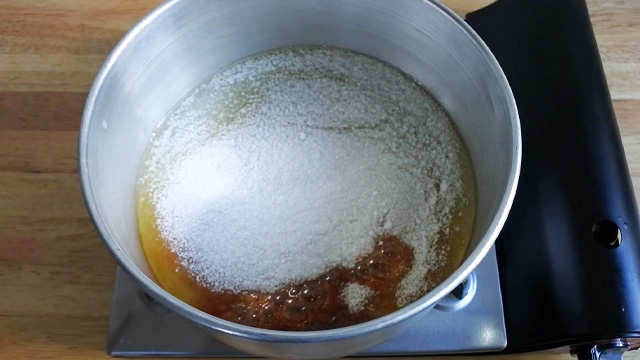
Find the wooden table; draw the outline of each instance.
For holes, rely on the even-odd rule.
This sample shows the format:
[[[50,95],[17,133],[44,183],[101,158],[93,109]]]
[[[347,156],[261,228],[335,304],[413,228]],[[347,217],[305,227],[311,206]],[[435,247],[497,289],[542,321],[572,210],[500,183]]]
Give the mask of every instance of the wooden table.
[[[82,0],[0,0],[0,359],[29,359],[36,358],[69,359],[105,358],[105,338],[115,266],[94,230],[81,199],[76,164],[77,132],[86,95],[100,65],[121,36],[138,20],[161,1],[157,0],[116,1]],[[589,5],[636,190],[640,195],[640,45],[640,0],[590,0]],[[491,0],[448,0],[444,2],[462,14],[491,2]],[[557,359],[570,358],[565,352],[506,356],[511,359],[540,358]],[[635,351],[626,357],[640,359]]]

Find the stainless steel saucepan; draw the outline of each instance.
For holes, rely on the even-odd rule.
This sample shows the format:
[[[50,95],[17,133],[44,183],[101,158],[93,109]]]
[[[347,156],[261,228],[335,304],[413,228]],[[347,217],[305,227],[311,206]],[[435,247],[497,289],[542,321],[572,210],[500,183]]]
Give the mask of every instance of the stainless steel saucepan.
[[[161,5],[134,27],[114,49],[99,73],[89,95],[83,117],[79,143],[79,163],[82,186],[88,209],[104,242],[121,267],[147,292],[170,309],[200,325],[221,341],[256,355],[291,358],[328,358],[351,354],[389,339],[408,327],[465,279],[483,258],[494,242],[507,216],[515,193],[521,162],[521,141],[518,115],[512,93],[500,67],[484,43],[462,19],[434,0],[174,0]],[[418,300],[391,314],[359,325],[324,331],[294,332],[266,330],[239,325],[206,314],[182,302],[165,291],[155,282],[140,247],[135,218],[135,184],[142,155],[158,122],[187,93],[217,71],[242,58],[271,49],[296,45],[327,45],[365,53],[394,65],[415,78],[433,94],[451,115],[470,151],[477,182],[477,217],[468,252],[461,266],[439,286]]]

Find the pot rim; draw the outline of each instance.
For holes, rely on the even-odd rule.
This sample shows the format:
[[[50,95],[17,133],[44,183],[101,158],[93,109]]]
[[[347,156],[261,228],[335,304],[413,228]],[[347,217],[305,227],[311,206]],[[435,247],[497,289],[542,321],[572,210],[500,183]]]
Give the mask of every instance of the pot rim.
[[[169,0],[154,9],[125,34],[109,55],[99,71],[89,92],[82,117],[78,147],[78,163],[80,183],[85,204],[93,223],[106,247],[121,268],[155,299],[171,310],[203,326],[226,334],[257,341],[296,343],[313,343],[345,339],[370,333],[403,321],[433,307],[442,298],[462,282],[479,264],[493,245],[506,220],[514,199],[521,167],[522,149],[521,129],[515,100],[507,80],[499,64],[485,43],[466,22],[451,10],[435,0],[414,0],[432,5],[450,19],[473,41],[487,61],[505,93],[512,130],[513,148],[507,186],[507,190],[503,195],[495,217],[478,245],[467,257],[463,263],[444,281],[419,299],[385,316],[351,326],[327,330],[311,331],[293,331],[273,330],[251,327],[224,320],[199,310],[185,303],[166,291],[139,269],[129,258],[113,239],[103,220],[94,198],[90,180],[88,158],[88,139],[90,124],[97,97],[106,78],[121,54],[144,28],[174,6],[178,6],[183,0]]]

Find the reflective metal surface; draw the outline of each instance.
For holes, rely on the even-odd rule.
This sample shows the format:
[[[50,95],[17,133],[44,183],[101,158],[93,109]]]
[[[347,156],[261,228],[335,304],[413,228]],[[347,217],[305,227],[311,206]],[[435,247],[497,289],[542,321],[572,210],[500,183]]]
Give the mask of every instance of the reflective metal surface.
[[[79,166],[83,191],[90,214],[106,245],[120,265],[139,285],[165,306],[209,330],[219,340],[253,354],[293,358],[326,358],[351,354],[380,343],[412,325],[427,310],[464,280],[490,249],[507,216],[513,200],[520,168],[521,150],[520,128],[514,99],[501,69],[480,38],[458,17],[435,1],[339,0],[300,1],[296,0],[176,0],[163,4],[133,28],[110,55],[96,79],[88,98],[80,131]],[[160,119],[181,98],[210,75],[230,63],[265,50],[292,45],[327,45],[359,51],[395,65],[418,80],[439,100],[455,121],[470,152],[476,175],[478,212],[469,252],[460,268],[438,287],[417,301],[390,315],[365,323],[340,329],[311,332],[291,332],[256,329],[224,321],[194,309],[167,293],[154,282],[140,248],[135,221],[135,186],[138,167],[145,147]]]
[[[426,314],[406,331],[381,344],[358,353],[357,356],[396,356],[499,351],[506,347],[506,338],[495,250],[492,249],[472,274],[477,280],[478,289],[475,297],[470,294],[461,301],[471,300],[466,306],[452,312],[432,311]],[[146,296],[138,286],[120,269],[117,274],[108,335],[108,353],[113,356],[186,356],[209,357],[251,356],[243,352],[228,346],[214,339],[201,328]]]

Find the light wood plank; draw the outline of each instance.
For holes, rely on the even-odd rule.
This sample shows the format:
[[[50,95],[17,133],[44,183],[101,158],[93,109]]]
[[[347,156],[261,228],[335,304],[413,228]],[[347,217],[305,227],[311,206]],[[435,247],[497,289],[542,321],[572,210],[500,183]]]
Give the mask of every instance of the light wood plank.
[[[18,1],[4,0],[0,4],[0,90],[21,91],[58,91],[87,92],[99,68],[106,57],[122,36],[141,18],[162,1],[158,0],[141,0],[135,1],[117,0],[108,2],[71,0],[49,1]]]
[[[640,99],[640,1],[634,0],[612,0],[608,1],[596,0],[587,0],[592,23],[597,40],[610,90],[614,99]]]
[[[72,317],[95,316],[106,318],[113,284],[115,265],[96,233],[89,218],[64,218],[0,217],[0,265],[3,269],[0,273],[0,288],[3,295],[0,305],[0,316],[53,316],[63,315]]]
[[[640,101],[635,100],[633,101],[615,101],[614,106],[625,152],[634,187],[634,190],[637,202],[640,203]]]
[[[29,91],[87,91],[107,54],[128,29],[161,1],[155,0],[129,2],[121,0],[94,6],[82,1],[40,2],[32,6],[16,6],[14,2],[6,1],[0,3],[0,43],[5,60],[0,62],[0,90]],[[599,0],[588,1],[596,36],[601,50],[605,71],[609,80],[612,96],[616,99],[640,99],[640,32],[630,29],[640,29],[640,2],[632,0],[605,1]],[[491,3],[491,0],[446,0],[442,2],[462,15]],[[55,55],[51,60],[41,55]],[[42,31],[43,27],[50,31]]]
[[[80,190],[77,174],[35,174],[0,172],[0,218],[23,217],[55,219],[74,218],[87,219],[87,214]]]
[[[442,0],[441,2],[459,15],[463,17],[468,13],[476,10],[481,9],[495,2],[497,0]]]
[[[77,173],[77,158],[76,154],[78,131],[0,131],[0,168],[7,172],[44,173]]]

